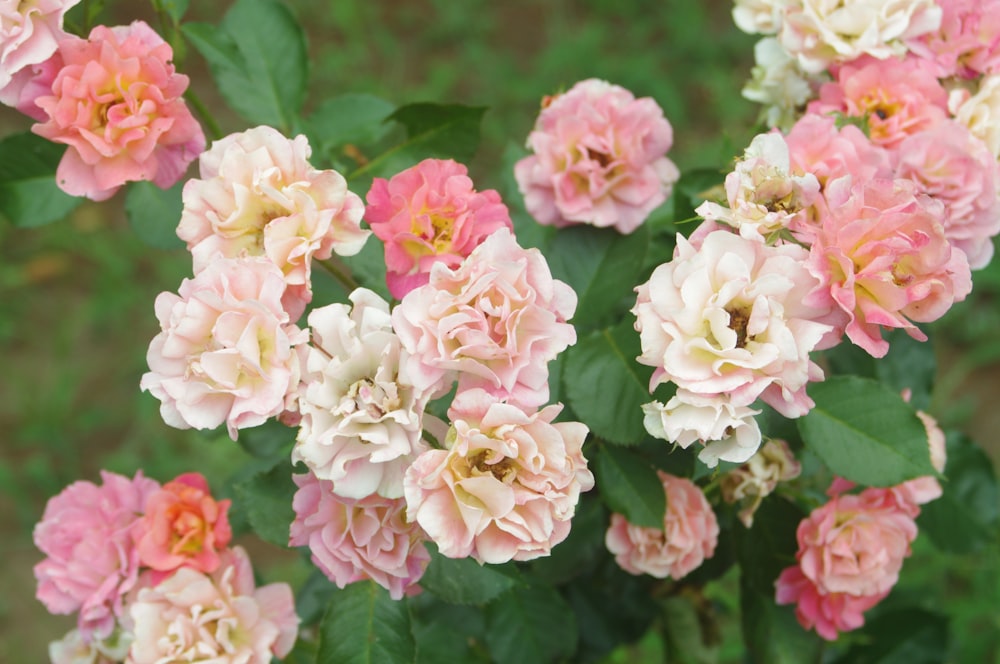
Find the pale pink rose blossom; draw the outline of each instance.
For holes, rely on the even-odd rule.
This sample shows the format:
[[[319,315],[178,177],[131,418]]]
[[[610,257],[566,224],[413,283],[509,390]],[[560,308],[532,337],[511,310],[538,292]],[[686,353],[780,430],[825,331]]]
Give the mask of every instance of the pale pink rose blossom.
[[[211,662],[221,664],[270,664],[272,657],[284,657],[292,648],[297,637],[299,620],[296,615],[291,588],[286,583],[275,583],[257,588],[249,559],[243,548],[237,547],[228,551],[216,572],[208,575],[189,567],[183,567],[157,585],[141,589],[129,609],[134,628],[134,640],[125,664],[158,664],[164,662]]]
[[[57,49],[59,41],[67,36],[63,29],[64,14],[81,0],[37,0],[33,2],[18,0],[2,0],[0,4],[0,100],[6,93],[6,87],[14,76],[25,69],[45,62]],[[3,103],[9,103],[5,98]]]
[[[813,581],[804,575],[800,567],[792,566],[783,570],[776,583],[776,602],[780,605],[796,604],[796,617],[804,629],[814,629],[823,638],[829,641],[836,640],[840,632],[852,631],[864,625],[864,613],[879,603],[888,593],[864,596],[856,596],[848,593],[832,592],[822,592]]]
[[[120,632],[114,634],[112,638],[105,640],[93,638],[89,642],[79,630],[74,629],[68,633],[60,640],[49,643],[48,652],[51,664],[118,664],[124,660],[131,644],[131,634]]]
[[[340,588],[360,580],[369,579],[388,590],[392,598],[397,600],[420,591],[418,584],[431,558],[424,544],[427,538],[418,524],[406,521],[406,502],[401,498],[391,499],[373,494],[357,500],[335,494],[330,482],[309,473],[292,476],[298,488],[293,500],[293,506],[296,516],[290,527],[290,546],[309,546],[312,561]]]
[[[927,339],[913,322],[931,322],[944,314],[954,302],[961,301],[971,291],[971,275],[965,254],[948,243],[941,221],[944,217],[943,204],[917,192],[915,184],[905,179],[871,181],[843,189],[836,197],[827,192],[830,209],[810,250],[809,270],[824,283],[823,290],[848,317],[845,332],[851,341],[875,357],[883,357],[888,350],[888,342],[881,338],[881,327],[901,328],[918,341]]]
[[[941,22],[942,10],[933,0],[800,0],[796,2],[783,3],[783,19],[779,37],[786,49],[796,57],[805,71],[820,72],[834,63],[847,62],[866,54],[882,59],[903,54],[906,48],[903,42],[938,29]]]
[[[710,468],[715,468],[720,460],[738,463],[746,462],[758,449],[761,442],[761,431],[754,416],[762,412],[745,406],[737,407],[732,404],[726,395],[704,396],[681,389],[665,405],[655,401],[642,406],[644,414],[644,426],[650,435],[686,448],[696,441],[703,445],[698,458]]]
[[[344,256],[354,255],[362,248],[370,232],[359,227],[364,210],[360,197],[348,190],[345,178],[335,170],[316,170],[309,162],[311,149],[304,134],[290,140],[269,126],[260,126],[217,140],[199,159],[200,179],[191,179],[184,186],[182,216],[176,232],[192,253],[195,274],[204,269],[220,254],[227,257],[265,256],[280,268],[288,285],[282,300],[293,322],[298,319],[311,299],[311,259],[330,259],[333,253]]]
[[[238,429],[256,426],[281,413],[290,405],[299,381],[300,360],[295,347],[308,341],[308,334],[290,323],[281,301],[285,288],[282,272],[265,258],[224,259],[220,257],[192,279],[184,279],[177,295],[165,291],[156,298],[155,309],[162,331],[151,341],[147,356],[150,371],[143,375],[139,386],[161,401],[160,413],[166,423],[177,428],[210,429],[226,423],[229,434],[235,441]]]
[[[822,79],[818,75],[805,73],[798,64],[797,60],[788,53],[775,37],[769,37],[759,40],[754,48],[754,66],[751,71],[751,77],[740,93],[747,99],[763,105],[761,119],[769,127],[778,127],[785,131],[791,127],[798,118],[806,104],[814,95]]]
[[[450,268],[455,268],[489,235],[499,228],[514,229],[508,211],[495,190],[476,191],[465,166],[452,160],[427,159],[395,175],[391,179],[375,178],[366,197],[368,205],[364,216],[375,235],[384,242],[387,284],[392,297],[400,299],[411,290],[428,283],[431,267],[437,262],[442,262]]]
[[[732,12],[733,21],[739,29],[749,34],[776,34],[781,27],[782,15],[782,9],[787,0],[734,0]]]
[[[552,548],[567,537],[580,493],[592,489],[594,480],[580,449],[589,430],[580,422],[553,422],[563,406],[551,405],[531,414],[480,389],[458,392],[448,413],[453,423],[446,440],[447,449],[432,449],[421,454],[405,474],[404,486],[408,519],[417,521],[445,557],[460,558],[470,556],[482,563],[502,563],[512,560],[525,561],[550,554]]]
[[[299,397],[300,428],[291,459],[304,462],[320,479],[331,481],[335,492],[345,498],[361,499],[374,493],[390,498],[401,498],[403,474],[414,458],[428,446],[421,440],[425,425],[423,414],[428,394],[414,387],[406,372],[407,354],[392,328],[388,303],[372,291],[357,288],[350,296],[352,306],[333,304],[312,311],[308,318],[312,333]]]
[[[799,476],[801,472],[801,465],[795,458],[785,440],[773,439],[763,445],[758,453],[740,467],[723,475],[720,484],[723,499],[728,503],[740,503],[738,517],[746,528],[752,528],[754,514],[765,497],[775,490],[778,483],[788,481]]]
[[[181,97],[188,86],[188,78],[175,72],[172,48],[144,22],[138,20],[127,26],[94,28],[87,40],[69,37],[59,42],[59,54],[64,64],[53,81],[50,93],[36,98],[35,102],[45,113],[47,119],[31,128],[33,132],[55,142],[68,145],[56,173],[57,184],[67,193],[104,201],[128,181],[151,181],[161,188],[168,188],[180,179],[189,165],[205,147],[204,133]]]
[[[454,270],[439,262],[433,266],[429,283],[408,293],[392,313],[392,324],[409,356],[405,366],[410,379],[418,389],[445,394],[457,375],[460,390],[479,387],[529,407],[541,406],[549,399],[548,362],[576,341],[575,329],[567,321],[575,311],[577,300],[575,292],[564,282],[553,279],[545,258],[538,249],[521,249],[510,230],[500,229],[492,234]]]
[[[48,116],[34,101],[42,96],[51,95],[53,82],[64,64],[61,54],[57,51],[46,60],[38,64],[25,67],[15,74],[7,85],[0,90],[0,103],[14,108],[18,111],[39,122],[45,122]]]
[[[830,310],[809,306],[804,301],[821,283],[805,269],[808,252],[796,244],[771,246],[724,231],[708,232],[698,248],[679,236],[674,259],[656,268],[648,281],[636,288],[635,326],[640,335],[642,354],[637,358],[640,363],[654,367],[649,390],[668,380],[685,390],[708,397],[726,394],[732,407],[750,406],[758,397],[788,417],[798,417],[809,411],[813,403],[806,393],[807,382],[823,379],[822,370],[809,359],[809,353],[816,348],[832,326],[817,321]]]
[[[220,565],[220,553],[226,549],[232,536],[227,513],[231,500],[216,501],[212,496],[206,479],[199,472],[181,474],[148,497],[142,518],[137,521],[131,533],[142,564],[160,573],[156,578],[161,580],[180,567],[191,567],[202,572],[211,573]]]
[[[869,138],[876,145],[893,148],[906,138],[924,131],[943,121],[947,116],[948,94],[937,79],[933,66],[928,61],[912,58],[903,60],[895,58],[881,60],[867,55],[839,68],[834,82],[824,84],[819,91],[819,98],[808,105],[808,112],[820,115],[838,113],[855,118],[863,118],[867,124]]]
[[[60,614],[79,612],[77,626],[85,640],[105,638],[111,634],[123,609],[123,597],[136,583],[140,563],[138,553],[132,543],[131,528],[142,513],[148,498],[160,488],[158,482],[144,477],[140,470],[132,479],[102,470],[102,485],[79,480],[48,501],[41,520],[34,528],[34,543],[47,557],[33,568],[38,583],[37,596],[50,612]]]
[[[945,78],[954,76],[971,79],[983,74],[1000,72],[1000,0],[948,0],[939,3],[943,12],[940,28],[907,41],[907,47],[916,55],[935,64],[939,78]]]
[[[601,227],[613,227],[625,234],[633,232],[669,195],[679,176],[676,166],[665,156],[673,142],[672,128],[655,101],[648,97],[636,99],[628,90],[598,79],[589,79],[577,83],[568,91],[546,100],[528,140],[528,147],[534,153],[515,164],[515,177],[529,213],[541,224],[560,227],[583,223]]]
[[[944,204],[944,214],[941,220],[946,240],[966,254],[971,269],[982,269],[990,262],[994,250],[992,238],[1000,232],[1000,165],[985,144],[973,135],[961,123],[946,120],[927,130],[908,137],[893,151],[896,177],[908,179],[917,184],[917,191],[928,195]]]
[[[681,579],[714,555],[718,540],[719,530],[717,519],[701,489],[690,480],[658,471],[666,496],[666,510],[663,529],[637,526],[630,524],[622,514],[612,514],[611,524],[605,538],[606,545],[621,568],[634,575],[647,574],[659,578]]]
[[[1000,73],[981,77],[974,92],[961,88],[952,90],[949,97],[949,108],[955,120],[966,126],[971,133],[986,144],[994,158],[1000,158]]]

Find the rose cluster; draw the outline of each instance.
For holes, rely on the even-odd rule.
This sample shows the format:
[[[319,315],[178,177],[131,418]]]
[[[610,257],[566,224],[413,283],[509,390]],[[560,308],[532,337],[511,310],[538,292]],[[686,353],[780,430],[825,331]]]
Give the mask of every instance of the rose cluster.
[[[228,518],[229,500],[214,500],[204,477],[197,473],[185,473],[162,485],[138,472],[131,478],[103,471],[101,485],[79,480],[51,499],[34,531],[35,544],[47,557],[35,566],[38,599],[54,614],[77,614],[77,628],[49,647],[51,660],[56,664],[84,661],[106,664],[133,664],[211,659],[218,661],[265,664],[288,653],[296,640],[299,624],[290,587],[282,582],[257,587],[249,559],[243,548],[231,545],[232,536]]]

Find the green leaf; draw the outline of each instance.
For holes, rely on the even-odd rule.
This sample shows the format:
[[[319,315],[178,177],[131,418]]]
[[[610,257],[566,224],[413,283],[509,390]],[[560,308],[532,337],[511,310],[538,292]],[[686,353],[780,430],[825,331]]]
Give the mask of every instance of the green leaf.
[[[552,226],[545,226],[538,223],[527,212],[524,205],[524,200],[514,175],[514,169],[517,162],[529,154],[522,145],[510,142],[505,149],[502,158],[500,186],[500,193],[509,211],[519,245],[526,248],[535,248],[544,249],[557,230]]]
[[[427,546],[431,553],[431,561],[420,582],[422,588],[449,603],[483,605],[512,588],[520,582],[518,569],[511,564],[501,566],[489,565],[481,565],[471,558],[453,559],[443,556],[432,546]]]
[[[258,473],[234,486],[238,508],[245,512],[250,525],[261,538],[276,545],[287,548],[289,539],[289,527],[295,516],[292,507],[292,500],[297,488],[292,478],[291,464],[286,460],[267,471]]]
[[[488,606],[486,640],[495,661],[501,664],[544,664],[557,658],[570,656],[575,650],[577,638],[577,628],[573,612],[561,595],[549,586],[530,586],[515,589],[499,598]]]
[[[910,403],[917,409],[926,410],[930,404],[930,397],[936,373],[936,362],[933,345],[913,339],[902,329],[887,331],[883,336],[889,344],[889,351],[885,357],[876,359],[854,344],[843,343],[826,352],[827,361],[835,374],[852,374],[876,379],[900,393],[907,388],[912,394]]]
[[[278,421],[272,419],[259,426],[246,429],[240,432],[237,442],[246,452],[259,459],[271,460],[274,464],[287,457],[296,437],[296,431]]]
[[[150,182],[135,182],[128,185],[125,201],[125,209],[130,225],[139,238],[149,246],[160,249],[174,249],[183,248],[186,244],[177,236],[176,231],[183,207],[182,198],[183,181],[166,190],[162,189]]]
[[[550,556],[540,557],[530,562],[532,577],[553,585],[558,585],[569,582],[576,577],[590,577],[589,573],[607,552],[604,542],[604,537],[608,527],[609,515],[599,499],[592,491],[581,497],[571,523],[571,531],[565,540],[554,547]]]
[[[907,608],[882,614],[868,621],[862,630],[855,634],[859,642],[854,645],[840,658],[836,660],[836,664],[942,664],[947,661],[948,621],[946,617],[918,608]]]
[[[317,664],[392,664],[413,662],[416,655],[416,647],[411,632],[410,617],[405,600],[396,602],[390,598],[387,590],[370,581],[351,583],[344,589],[336,592],[321,623]]]
[[[778,496],[769,496],[762,503],[755,514],[752,529],[746,529],[741,524],[734,526],[737,556],[741,570],[743,583],[760,594],[773,597],[775,582],[783,569],[796,563],[795,555],[798,548],[796,533],[798,525],[806,516],[805,512],[793,503]]]
[[[373,95],[367,94],[348,93],[327,99],[309,116],[307,123],[316,139],[315,149],[328,153],[334,149],[347,144],[358,145],[369,145],[383,138],[392,125],[386,121],[395,109],[394,104]]]
[[[407,140],[375,158],[350,176],[349,181],[357,179],[360,175],[389,177],[427,158],[453,159],[464,162],[470,160],[475,154],[480,139],[480,122],[487,108],[458,105],[443,105],[428,103],[418,103],[401,107],[391,114],[388,119],[402,124],[407,130]]]
[[[581,225],[560,230],[555,234],[546,253],[553,276],[566,282],[575,290],[579,299],[573,322],[579,329],[614,323],[635,303],[635,290],[649,242],[649,229],[643,225],[630,235],[623,235],[612,229]]]
[[[68,195],[57,187],[56,170],[66,148],[30,133],[24,133],[6,137],[0,141],[0,212],[16,226],[24,228],[37,227],[62,219],[81,203],[82,199]]]
[[[162,7],[175,23],[179,23],[185,14],[190,4],[190,0],[158,0],[158,4]]]
[[[661,614],[663,623],[667,653],[666,661],[679,664],[714,664],[717,660],[719,645],[710,643],[713,624],[711,614],[695,605],[690,596],[672,596],[663,601]]]
[[[629,317],[617,326],[593,333],[568,350],[565,362],[563,388],[570,405],[595,434],[612,443],[629,445],[641,442],[646,436],[643,420],[642,405],[653,400],[647,389],[652,369],[639,365],[635,359],[641,352],[639,338]]]
[[[835,376],[822,383],[814,384],[809,391],[817,406],[799,420],[799,428],[805,445],[813,450],[834,473],[859,484],[874,486],[891,486],[917,477],[936,474],[931,465],[926,430],[912,408],[893,390],[871,379],[845,376]]]
[[[767,592],[762,592],[748,584],[745,579],[741,579],[740,590],[740,610],[744,642],[746,646],[746,661],[752,664],[814,664],[820,661],[824,642],[815,632],[804,630],[796,619],[793,606],[776,606],[773,587]]]
[[[607,505],[612,511],[623,514],[629,522],[637,526],[663,529],[666,506],[666,495],[662,484],[655,469],[642,458],[623,448],[606,445],[599,448],[594,466],[597,485]]]
[[[365,243],[360,252],[353,256],[341,257],[343,264],[347,266],[353,276],[360,285],[374,291],[386,300],[391,302],[393,298],[389,292],[386,281],[386,269],[384,259],[384,244],[373,237]]]
[[[416,659],[417,664],[469,664],[479,662],[487,664],[491,661],[485,646],[485,616],[482,610],[466,605],[448,604],[437,599],[432,595],[426,593],[407,599],[411,610],[412,631],[415,639],[417,652]]]
[[[673,199],[674,203],[674,218],[678,231],[685,236],[689,235],[699,224],[699,220],[691,220],[695,215],[694,209],[706,200],[706,194],[715,191],[722,198],[726,197],[724,191],[716,191],[712,189],[721,186],[725,179],[725,173],[717,169],[702,168],[683,172],[679,180],[674,187]]]
[[[224,17],[219,30],[208,24],[187,23],[181,30],[207,61],[221,93],[230,106],[250,122],[271,125],[289,134],[295,126],[305,98],[308,62],[304,33],[287,6],[276,0],[237,0]]]

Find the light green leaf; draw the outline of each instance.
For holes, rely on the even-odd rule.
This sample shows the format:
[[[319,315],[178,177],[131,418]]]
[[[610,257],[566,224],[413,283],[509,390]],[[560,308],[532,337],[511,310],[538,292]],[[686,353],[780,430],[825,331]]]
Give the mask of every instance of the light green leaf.
[[[574,613],[559,593],[549,586],[531,586],[515,589],[499,598],[487,607],[487,622],[486,641],[495,661],[501,664],[545,664],[561,657],[565,658],[575,651],[577,639],[577,628]]]
[[[410,617],[405,600],[396,602],[389,597],[388,591],[371,581],[363,581],[350,584],[344,589],[335,593],[321,623],[317,664],[400,664],[414,662],[416,655],[416,647],[411,632]]]
[[[128,185],[125,201],[125,209],[130,225],[140,239],[152,247],[162,249],[174,249],[183,248],[186,244],[177,236],[176,231],[183,207],[182,198],[183,182],[179,182],[169,189],[164,190],[149,182],[135,182]]]
[[[420,582],[422,588],[449,603],[481,605],[489,602],[520,583],[518,569],[511,564],[501,566],[493,565],[481,565],[471,558],[453,559],[443,556],[435,550],[433,546],[429,546],[431,553],[431,561]]]
[[[234,486],[237,507],[246,514],[247,519],[254,531],[264,540],[281,547],[287,547],[289,540],[289,527],[295,516],[292,507],[292,500],[297,488],[292,479],[291,462],[285,461],[265,472],[258,473]]]
[[[640,457],[621,447],[607,445],[599,447],[594,466],[597,486],[609,508],[613,511],[623,514],[629,522],[637,526],[663,529],[666,506],[666,496],[663,486],[654,467]]]
[[[922,476],[936,474],[931,465],[926,430],[912,408],[893,390],[873,380],[849,376],[837,376],[811,386],[809,393],[817,404],[807,415],[799,419],[799,430],[806,445],[815,452],[834,473],[859,484],[874,486],[889,486]]]
[[[189,7],[190,0],[158,0],[158,3],[168,15],[172,18],[174,22],[180,22]]]
[[[63,145],[50,142],[30,132],[6,137],[0,141],[0,212],[15,225],[24,228],[41,226],[62,219],[81,203],[82,199],[71,196],[59,189],[56,183],[56,169],[66,149]]]

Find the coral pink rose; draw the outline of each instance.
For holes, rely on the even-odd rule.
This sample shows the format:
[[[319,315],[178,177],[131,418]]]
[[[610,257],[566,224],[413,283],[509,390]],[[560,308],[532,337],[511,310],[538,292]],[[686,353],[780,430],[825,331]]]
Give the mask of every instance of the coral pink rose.
[[[464,165],[451,160],[427,159],[389,179],[375,178],[366,197],[368,205],[364,215],[375,235],[384,242],[387,286],[394,298],[401,299],[406,293],[428,282],[430,269],[437,262],[442,262],[450,268],[455,268],[489,235],[499,228],[513,229],[508,211],[495,190],[476,191]]]
[[[157,585],[141,589],[129,609],[134,628],[134,639],[125,664],[158,664],[162,662],[211,662],[221,664],[270,664],[272,657],[284,657],[292,648],[297,637],[299,620],[295,613],[294,601],[289,584],[275,583],[256,588],[249,560],[243,548],[237,547],[227,553],[217,571],[209,576],[190,567],[183,567]]]
[[[217,140],[199,159],[200,179],[190,179],[183,188],[184,206],[177,233],[192,253],[195,273],[201,272],[219,254],[228,257],[265,256],[281,269],[288,285],[282,301],[293,321],[298,320],[311,298],[311,259],[329,259],[333,253],[345,256],[357,254],[370,233],[359,228],[364,206],[359,196],[348,190],[345,179],[336,171],[314,169],[309,162],[311,149],[304,134],[289,140],[272,127],[260,126]]]
[[[292,476],[299,487],[292,502],[296,516],[290,527],[290,546],[309,546],[312,561],[340,588],[357,581],[369,578],[388,590],[393,600],[419,592],[418,583],[431,559],[424,543],[426,537],[418,524],[406,522],[406,503],[402,498],[390,499],[374,494],[358,500],[342,497],[333,492],[333,484],[309,473]]]
[[[56,51],[59,41],[67,36],[62,30],[64,15],[69,9],[78,4],[81,0],[46,0],[31,2],[4,0],[0,5],[0,99],[6,93],[5,89],[15,75],[29,67],[43,63]]]
[[[716,516],[700,488],[689,480],[658,471],[667,498],[663,529],[637,526],[630,524],[622,514],[612,514],[611,524],[605,538],[606,545],[621,568],[634,575],[648,574],[657,578],[682,578],[697,568],[707,559],[713,556],[718,542],[719,528]]]
[[[577,82],[568,92],[547,99],[528,139],[528,146],[534,154],[519,161],[515,167],[515,175],[528,212],[540,223],[560,227],[581,223],[602,227],[615,227],[620,233],[632,233],[668,196],[679,175],[677,168],[665,155],[672,145],[672,128],[655,101],[648,97],[637,99],[627,89],[596,79]]]
[[[239,429],[260,425],[269,418],[281,414],[290,405],[299,382],[300,362],[296,347],[308,341],[308,334],[291,324],[281,302],[286,283],[281,272],[272,262],[262,258],[224,259],[220,257],[192,279],[183,280],[178,294],[162,292],[156,299],[155,308],[162,330],[151,342],[146,356],[150,371],[143,375],[139,386],[162,401],[160,411],[165,423],[178,428],[211,429],[225,422],[230,436],[235,440]]]
[[[185,473],[167,483],[148,498],[143,517],[136,523],[132,534],[142,564],[162,573],[172,572],[180,567],[189,567],[208,573],[215,571],[220,561],[219,553],[228,546],[231,536],[227,513],[230,504],[229,500],[216,501],[211,495],[207,480],[200,473]],[[164,573],[157,578],[168,576]]]
[[[796,604],[796,617],[804,629],[814,629],[823,638],[829,641],[837,640],[839,632],[852,631],[864,625],[864,613],[884,599],[885,594],[866,596],[856,596],[846,593],[825,593],[820,591],[816,584],[804,575],[800,567],[792,565],[781,572],[776,584],[776,602],[780,605]]]
[[[500,229],[491,235],[454,270],[441,263],[433,265],[429,283],[408,293],[392,313],[392,324],[409,356],[406,367],[414,386],[441,394],[447,392],[456,373],[460,390],[479,387],[529,407],[539,406],[548,400],[548,362],[577,340],[575,330],[567,321],[574,313],[577,301],[575,292],[566,284],[553,278],[543,255],[536,249],[522,249],[508,229]]]
[[[40,96],[34,101],[46,114],[47,120],[32,127],[32,131],[50,140],[68,146],[56,172],[58,186],[70,194],[100,200],[108,199],[127,181],[147,180],[165,189],[178,181],[188,166],[206,146],[203,132],[181,97],[188,86],[188,77],[174,72],[172,48],[144,22],[137,21],[128,26],[109,28],[101,25],[94,28],[88,40],[68,38],[59,43],[59,53],[65,63],[53,82],[51,94]]]
[[[458,392],[448,413],[453,423],[446,440],[447,449],[425,451],[406,472],[404,487],[408,518],[417,521],[444,556],[455,558],[472,557],[481,562],[498,564],[512,560],[528,560],[548,555],[553,547],[567,537],[580,493],[593,487],[594,480],[581,451],[588,427],[578,422],[553,422],[563,406],[553,404],[532,415],[516,406],[502,402],[481,389]]]
[[[123,597],[136,583],[140,561],[130,535],[131,529],[143,511],[148,498],[159,489],[159,484],[137,472],[133,479],[102,470],[102,485],[79,480],[48,501],[41,521],[34,528],[34,543],[47,557],[33,568],[38,581],[37,596],[51,613],[67,614],[79,611],[78,627],[85,640],[109,636],[123,610]]]

